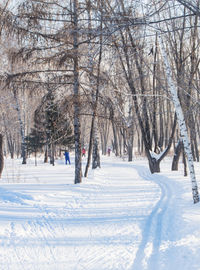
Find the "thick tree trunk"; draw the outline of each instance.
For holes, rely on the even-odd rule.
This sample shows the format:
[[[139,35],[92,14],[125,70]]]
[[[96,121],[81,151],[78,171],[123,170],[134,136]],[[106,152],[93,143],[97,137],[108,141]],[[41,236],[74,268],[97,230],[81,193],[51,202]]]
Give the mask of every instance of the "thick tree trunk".
[[[149,163],[149,167],[152,174],[155,173],[159,173],[160,171],[160,160],[156,160],[158,159],[151,157],[153,158],[150,158],[148,159]]]
[[[128,145],[128,160],[130,163],[133,159],[133,149],[132,145]]]
[[[174,156],[173,158],[171,170],[173,171],[177,171],[178,169],[178,165],[181,153],[182,147],[183,149],[183,144],[181,140],[179,140],[175,148]]]

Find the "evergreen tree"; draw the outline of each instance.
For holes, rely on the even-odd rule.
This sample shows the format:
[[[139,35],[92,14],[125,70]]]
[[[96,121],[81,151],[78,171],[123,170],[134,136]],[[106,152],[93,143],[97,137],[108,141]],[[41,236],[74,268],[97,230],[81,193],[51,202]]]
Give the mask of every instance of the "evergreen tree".
[[[71,148],[74,143],[74,138],[71,126],[69,121],[67,118],[67,114],[63,111],[61,109],[58,105],[58,103],[55,99],[53,91],[49,89],[47,94],[43,98],[41,104],[35,112],[35,119],[34,117],[36,127],[39,132],[43,133],[43,137],[45,138],[46,152],[48,152],[50,157],[50,162],[53,166],[54,164],[55,146],[58,145],[67,147]]]
[[[28,153],[34,153],[35,159],[35,166],[37,166],[37,152],[41,151],[43,146],[44,146],[45,142],[44,133],[40,132],[34,128],[35,129],[32,129],[30,134],[29,135],[25,137],[26,147]]]

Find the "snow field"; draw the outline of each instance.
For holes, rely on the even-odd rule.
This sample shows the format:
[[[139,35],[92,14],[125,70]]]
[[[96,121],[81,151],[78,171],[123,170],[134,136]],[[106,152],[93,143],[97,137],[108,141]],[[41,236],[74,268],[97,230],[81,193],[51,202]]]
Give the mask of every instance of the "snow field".
[[[182,172],[170,172],[170,167],[169,159],[163,162],[161,174],[150,175],[145,160],[136,160],[130,163],[111,157],[102,157],[102,168],[90,172],[88,179],[84,178],[82,184],[74,185],[73,180],[74,169],[72,156],[72,165],[65,165],[63,160],[58,160],[55,167],[40,162],[36,168],[32,160],[26,165],[21,165],[19,160],[6,160],[6,166],[4,170],[0,191],[0,270],[57,270],[77,270],[81,269],[94,270],[117,270],[140,269],[157,270],[200,269],[200,259],[198,255],[200,251],[200,206],[192,204],[190,179],[182,177]],[[197,170],[197,178],[200,179],[200,170]]]

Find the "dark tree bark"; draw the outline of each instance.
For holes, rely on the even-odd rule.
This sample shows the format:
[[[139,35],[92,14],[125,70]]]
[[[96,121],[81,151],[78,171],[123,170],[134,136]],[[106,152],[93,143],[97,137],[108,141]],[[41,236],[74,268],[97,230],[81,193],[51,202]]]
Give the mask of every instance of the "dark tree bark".
[[[79,52],[78,31],[78,4],[79,0],[73,0],[73,17],[72,21],[74,26],[73,35],[73,42],[74,54],[73,56],[74,68],[73,72],[74,76],[74,130],[75,150],[75,178],[74,183],[77,184],[82,182],[82,168],[81,147],[81,139],[80,118],[80,101],[79,70]]]
[[[94,90],[92,96],[93,110],[91,126],[90,135],[89,145],[87,162],[85,170],[84,176],[87,177],[89,168],[91,162],[91,158],[92,150],[93,149],[92,165],[92,169],[97,169],[95,168],[100,167],[100,162],[99,145],[99,141],[97,133],[97,110],[99,97],[100,79],[100,71],[102,56],[102,35],[100,35],[100,39],[99,41],[100,45],[98,62],[97,71],[96,90],[94,94]],[[89,64],[90,68],[90,72],[93,72],[93,60],[91,59]],[[91,24],[90,9],[88,10],[89,20],[89,30],[91,26]],[[94,79],[91,76],[90,79],[91,86],[93,86]],[[102,21],[101,19],[100,28],[101,30],[102,28]]]
[[[48,145],[45,145],[45,152],[44,159],[44,163],[48,163]]]
[[[99,146],[99,141],[98,137],[96,133],[97,133],[97,127],[94,127],[94,131],[93,146],[93,154],[92,169],[96,169],[98,166],[100,169],[100,161]],[[95,124],[96,126],[96,123]]]
[[[184,172],[184,176],[187,176],[188,175],[187,170],[187,165],[185,153],[184,148],[183,146],[182,156],[183,154],[183,158]]]
[[[178,169],[178,165],[181,153],[181,152],[183,149],[183,145],[182,140],[179,140],[175,148],[174,156],[173,159],[172,164],[172,168],[171,166],[172,171],[177,171]]]

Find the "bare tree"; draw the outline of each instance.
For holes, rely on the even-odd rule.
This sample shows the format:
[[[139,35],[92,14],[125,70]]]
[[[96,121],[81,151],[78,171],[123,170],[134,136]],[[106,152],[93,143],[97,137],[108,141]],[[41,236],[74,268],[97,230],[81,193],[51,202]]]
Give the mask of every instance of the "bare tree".
[[[179,125],[182,140],[183,140],[184,147],[186,155],[187,155],[190,174],[192,185],[192,190],[194,204],[199,202],[199,196],[195,173],[194,169],[193,158],[191,150],[188,136],[187,132],[187,128],[185,122],[183,113],[180,102],[178,97],[176,88],[172,78],[172,73],[168,59],[165,49],[163,40],[161,37],[159,38],[160,42],[161,52],[162,54],[165,66],[165,70],[169,87],[170,89],[172,98],[177,116],[177,118]]]

